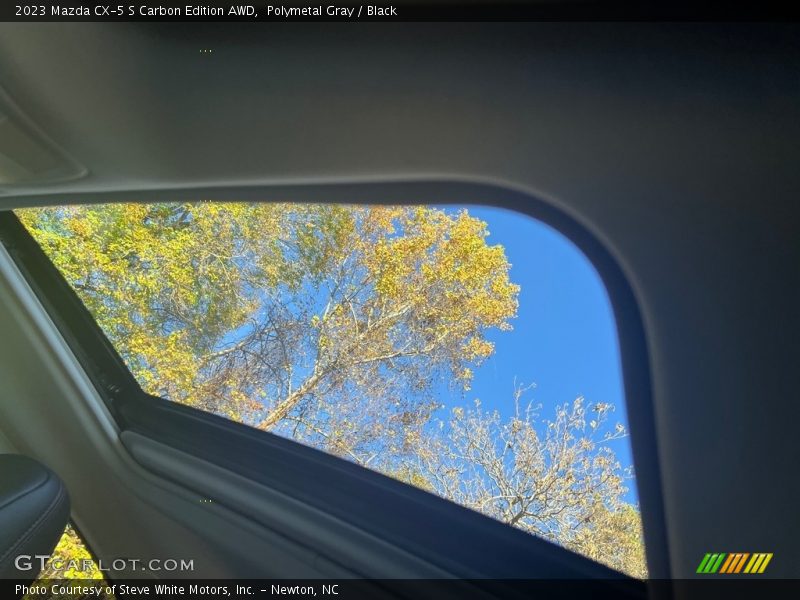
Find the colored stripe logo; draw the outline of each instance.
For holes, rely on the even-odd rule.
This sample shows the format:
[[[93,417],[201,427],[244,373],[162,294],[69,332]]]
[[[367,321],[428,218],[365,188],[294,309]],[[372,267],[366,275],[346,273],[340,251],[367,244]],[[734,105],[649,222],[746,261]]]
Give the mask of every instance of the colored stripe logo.
[[[706,553],[695,572],[699,574],[760,574],[764,572],[767,566],[773,557],[773,553]]]

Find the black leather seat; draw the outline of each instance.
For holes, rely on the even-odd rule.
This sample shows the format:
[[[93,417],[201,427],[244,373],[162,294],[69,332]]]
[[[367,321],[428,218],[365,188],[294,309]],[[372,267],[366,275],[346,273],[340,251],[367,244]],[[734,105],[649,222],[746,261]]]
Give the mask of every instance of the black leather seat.
[[[17,556],[26,555],[31,557],[50,554],[63,532],[69,519],[69,499],[64,484],[53,472],[35,460],[20,455],[0,454],[0,578],[11,578],[31,581],[37,577],[38,569],[29,570],[17,569]]]

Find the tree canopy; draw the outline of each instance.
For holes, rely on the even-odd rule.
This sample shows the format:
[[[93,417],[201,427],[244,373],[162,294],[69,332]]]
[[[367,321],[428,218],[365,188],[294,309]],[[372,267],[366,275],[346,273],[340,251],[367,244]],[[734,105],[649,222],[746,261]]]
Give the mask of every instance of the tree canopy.
[[[85,303],[145,391],[292,438],[399,477],[506,522],[578,549],[590,546],[587,538],[619,540],[636,529],[621,502],[624,476],[607,445],[580,434],[586,427],[582,405],[560,410],[544,438],[537,431],[531,413],[519,413],[508,424],[478,408],[454,408],[446,423],[437,421],[442,388],[466,395],[475,369],[494,353],[489,332],[510,330],[517,312],[519,287],[510,280],[510,267],[503,246],[489,243],[486,223],[464,211],[415,206],[199,202],[193,203],[91,205],[20,210],[17,214]],[[641,575],[643,562],[628,552],[627,566],[613,563]],[[615,559],[603,556],[613,543],[591,556],[608,563]]]

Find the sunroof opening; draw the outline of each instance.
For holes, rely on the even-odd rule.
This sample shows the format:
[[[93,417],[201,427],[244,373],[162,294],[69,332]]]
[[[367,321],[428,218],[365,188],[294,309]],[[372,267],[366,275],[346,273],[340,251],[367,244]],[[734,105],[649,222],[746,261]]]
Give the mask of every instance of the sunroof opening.
[[[647,577],[641,526],[627,426],[616,328],[605,287],[586,257],[559,232],[521,213],[488,207],[199,202],[195,203],[115,204],[21,209],[15,212],[79,296],[146,392],[295,440],[391,476],[570,549],[635,577]]]

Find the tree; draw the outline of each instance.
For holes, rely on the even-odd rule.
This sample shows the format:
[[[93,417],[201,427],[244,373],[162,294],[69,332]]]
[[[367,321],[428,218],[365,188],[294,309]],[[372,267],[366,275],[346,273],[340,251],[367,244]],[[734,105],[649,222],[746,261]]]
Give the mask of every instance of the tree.
[[[507,329],[517,309],[518,287],[508,280],[509,266],[502,247],[486,245],[486,224],[462,211],[455,215],[433,208],[318,205],[200,203],[196,204],[108,205],[20,211],[22,220],[80,295],[146,391],[234,418],[262,429],[289,434],[343,455],[373,455],[392,440],[390,424],[426,419],[433,405],[431,390],[445,378],[467,387],[474,367],[493,352],[484,334],[491,328]]]
[[[395,476],[501,520],[636,573],[642,572],[635,552],[638,512],[622,503],[624,475],[605,442],[625,433],[619,430],[600,442],[582,433],[586,427],[582,400],[561,409],[544,433],[537,432],[531,407],[520,408],[521,389],[515,396],[516,415],[506,422],[498,414],[457,407],[442,428],[432,426],[440,406],[436,396],[447,384],[456,395],[468,392],[473,370],[494,352],[488,332],[509,329],[517,311],[518,286],[511,282],[504,247],[487,243],[487,225],[464,210],[457,212],[428,207],[213,203],[175,204],[120,204],[20,210],[17,214],[93,314],[145,391],[284,435]],[[600,408],[589,433],[596,433],[609,407]],[[624,556],[617,548],[633,548]]]
[[[554,420],[543,420],[539,428],[533,404],[520,402],[527,388],[516,386],[514,396],[514,414],[504,419],[498,411],[485,412],[477,400],[473,408],[454,407],[448,422],[439,421],[438,426],[420,434],[420,443],[411,461],[401,468],[399,477],[462,505],[559,544],[636,577],[646,577],[639,510],[624,501],[625,480],[632,478],[632,473],[621,468],[609,443],[627,434],[620,423],[610,430],[606,426],[607,416],[614,408],[608,404],[596,404],[588,410],[582,397],[557,408]]]

